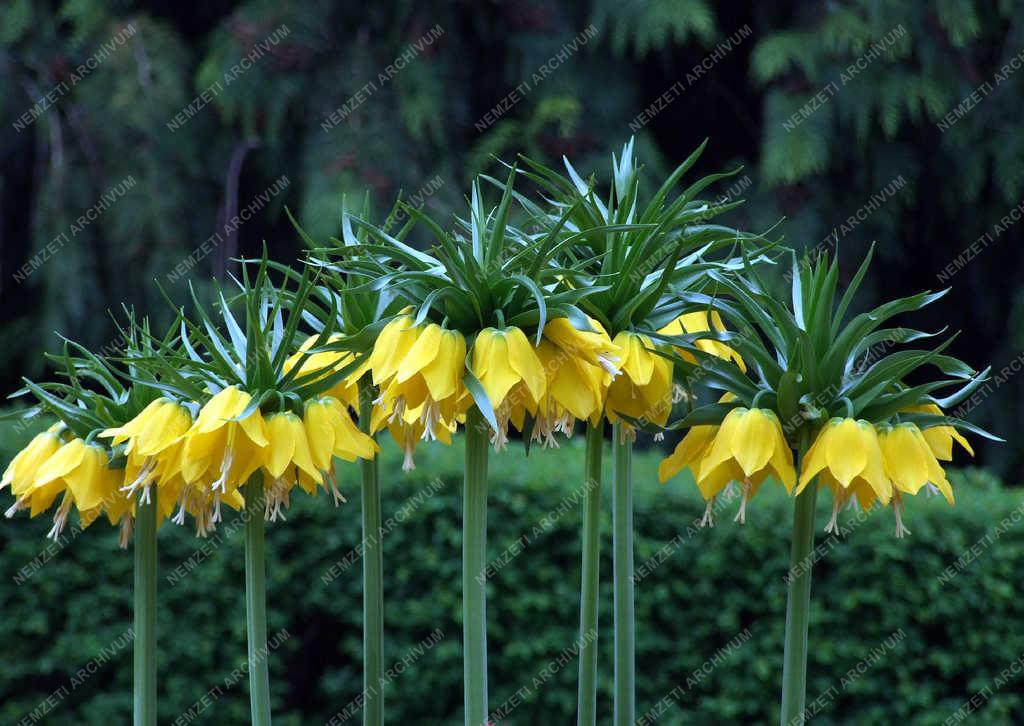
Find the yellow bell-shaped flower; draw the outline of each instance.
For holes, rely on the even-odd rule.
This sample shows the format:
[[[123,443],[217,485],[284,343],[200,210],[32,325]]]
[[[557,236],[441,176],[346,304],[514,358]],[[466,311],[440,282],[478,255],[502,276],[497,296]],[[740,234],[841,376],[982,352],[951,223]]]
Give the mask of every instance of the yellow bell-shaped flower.
[[[741,522],[745,521],[746,504],[754,496],[761,485],[770,476],[776,478],[791,492],[796,480],[792,452],[784,436],[781,425],[775,413],[768,409],[739,407],[730,410],[700,458],[700,466],[696,478],[698,487],[708,504],[706,516],[709,520],[714,499],[725,486],[732,482],[741,483],[742,499],[736,519]],[[691,444],[694,449],[700,442],[699,435]]]
[[[5,513],[9,517],[28,504],[27,500],[22,501],[22,497],[31,486],[40,467],[58,451],[64,443],[60,434],[64,428],[63,424],[55,424],[47,430],[36,435],[11,461],[0,480],[0,489],[9,486],[16,499],[15,504]]]
[[[159,398],[150,403],[140,414],[122,426],[105,430],[98,436],[111,438],[114,446],[128,441],[125,451],[127,455],[124,490],[128,498],[132,498],[135,491],[141,487],[143,491],[143,501],[148,503],[150,486],[156,484],[162,488],[163,484],[180,475],[181,467],[181,452],[184,445],[184,436],[193,423],[188,409],[180,404],[165,398]]]
[[[309,493],[315,493],[317,485],[323,483],[323,473],[314,463],[307,435],[307,429],[302,419],[290,411],[268,414],[265,420],[268,442],[262,466],[265,475],[264,488],[268,518],[273,521],[284,517],[283,512],[288,506],[291,489],[298,483]]]
[[[612,341],[599,321],[588,316],[587,319],[593,330],[587,331],[580,330],[573,326],[568,318],[558,318],[548,321],[543,330],[543,339],[548,340],[566,355],[573,356],[587,363],[598,367],[604,371],[607,383],[617,375],[621,358],[621,350]]]
[[[547,376],[545,393],[538,405],[532,437],[546,445],[556,445],[554,435],[558,431],[570,437],[576,420],[592,420],[596,423],[600,418],[603,408],[606,385],[604,378],[611,378],[603,369],[561,349],[545,337],[535,351]]]
[[[510,422],[521,431],[525,414],[536,415],[539,403],[543,398],[547,389],[547,377],[543,365],[534,348],[521,330],[515,326],[502,329],[486,328],[479,333],[473,346],[471,364],[472,373],[480,382],[494,411],[499,427],[492,438],[495,448],[500,450],[507,442],[507,430]]]
[[[466,341],[460,332],[443,328],[433,323],[420,329],[404,329],[395,335],[402,345],[409,340],[408,331],[414,330],[417,336],[393,369],[393,374],[381,381],[381,392],[376,404],[389,413],[390,421],[407,418],[407,411],[416,410],[423,429],[423,437],[429,441],[437,438],[439,428],[446,421],[451,421],[468,406],[468,397],[463,382],[466,354]],[[385,371],[391,371],[387,359],[383,365]]]
[[[896,536],[900,538],[911,533],[902,521],[903,494],[915,495],[926,485],[934,486],[952,505],[954,501],[952,489],[931,447],[917,426],[909,423],[902,423],[894,426],[886,425],[878,427],[878,437],[885,471],[893,486],[892,504],[896,522]]]
[[[706,310],[683,314],[662,328],[657,331],[665,335],[679,335],[713,331],[720,332],[727,329],[719,313],[713,310],[709,316]],[[742,371],[746,372],[746,366],[740,355],[732,348],[723,342],[712,339],[697,339],[694,344],[699,349],[716,357],[733,361]],[[684,360],[695,362],[694,355],[678,347],[673,348]]]
[[[816,476],[833,491],[833,513],[825,531],[836,532],[838,525],[838,511],[853,496],[865,512],[877,500],[887,506],[893,494],[892,483],[884,467],[879,438],[873,425],[867,421],[836,417],[830,420],[824,425],[804,457],[796,493],[801,493]]]
[[[532,438],[547,446],[558,446],[554,435],[559,432],[570,437],[576,420],[588,420],[596,424],[603,414],[605,395],[614,376],[618,374],[619,352],[598,321],[588,317],[593,330],[581,331],[575,328],[567,318],[558,318],[549,322],[544,328],[542,340],[535,350],[546,373],[546,389],[544,397],[538,403]]]
[[[653,345],[648,337],[623,330],[615,338],[613,342],[623,353],[618,375],[611,382],[607,392],[606,407],[607,416],[613,423],[619,420],[620,415],[661,425],[666,423],[671,412],[672,397],[672,366],[669,360],[652,352]]]
[[[419,328],[414,325],[414,317],[406,312],[412,308],[408,309],[385,325],[374,344],[368,363],[374,385],[381,387],[396,375],[399,367],[419,336]]]
[[[264,420],[258,409],[251,411],[243,418],[239,418],[253,401],[250,395],[234,386],[229,386],[212,397],[201,409],[195,421],[186,433],[181,456],[181,475],[188,484],[206,484],[214,494],[226,494],[238,488],[262,465],[268,440]]]
[[[76,438],[65,444],[40,466],[26,495],[29,499],[33,517],[51,505],[58,494],[65,491],[65,496],[54,518],[54,527],[47,536],[57,538],[66,525],[67,519],[73,504],[81,514],[95,509],[98,514],[105,506],[113,505],[116,499],[123,499],[118,490],[122,480],[118,473],[108,467],[109,455],[105,447]]]
[[[968,441],[952,426],[945,425],[930,427],[922,430],[922,434],[937,459],[941,461],[953,461],[953,445],[954,441],[958,444],[973,457],[974,452]],[[935,404],[931,403],[907,408],[907,412],[923,413],[943,416],[941,408]]]
[[[893,426],[882,426],[879,431],[879,440],[886,473],[892,481],[893,486],[898,492],[915,495],[927,484],[935,485],[950,504],[954,504],[953,492],[942,468],[922,432],[916,425],[909,423],[903,423]]]

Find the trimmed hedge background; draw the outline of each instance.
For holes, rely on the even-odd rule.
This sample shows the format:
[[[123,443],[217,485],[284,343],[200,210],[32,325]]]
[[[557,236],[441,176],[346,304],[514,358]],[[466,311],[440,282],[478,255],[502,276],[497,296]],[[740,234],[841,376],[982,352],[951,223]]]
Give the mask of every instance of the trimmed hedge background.
[[[910,539],[895,540],[891,512],[843,519],[851,532],[840,541],[821,534],[831,503],[819,498],[819,562],[815,564],[808,693],[816,724],[953,723],[996,724],[1024,723],[1024,600],[1018,595],[1024,564],[1023,498],[980,471],[956,473],[957,506],[951,509],[939,498],[919,497],[909,505]],[[692,484],[681,477],[660,489],[656,478],[657,454],[651,450],[636,456],[638,714],[661,724],[770,723],[777,719],[791,504],[778,487],[765,487],[754,501],[745,526],[731,523],[736,501],[721,509],[713,530],[695,528],[703,508]],[[0,723],[128,723],[131,707],[130,607],[132,555],[117,548],[117,532],[102,523],[76,537],[68,532],[63,547],[47,547],[48,516],[29,522],[23,516],[0,523]],[[492,456],[489,522],[489,624],[491,707],[508,724],[563,724],[575,721],[580,516],[577,496],[583,463],[582,440],[555,450],[532,449],[527,465],[518,449]],[[386,540],[386,660],[395,664],[385,694],[391,723],[450,724],[461,720],[460,523],[461,439],[454,447],[423,446],[412,475],[400,472],[400,456],[389,442],[382,463]],[[276,724],[359,723],[361,620],[357,469],[349,465],[338,472],[348,504],[334,510],[327,497],[296,496],[286,522],[268,525],[269,633],[277,646],[270,655]],[[160,722],[171,724],[247,723],[241,519],[228,509],[225,525],[204,544],[187,529],[164,525],[160,533]],[[606,475],[600,650],[602,723],[611,718],[610,465]],[[27,432],[8,433],[2,446],[8,449],[27,437]]]

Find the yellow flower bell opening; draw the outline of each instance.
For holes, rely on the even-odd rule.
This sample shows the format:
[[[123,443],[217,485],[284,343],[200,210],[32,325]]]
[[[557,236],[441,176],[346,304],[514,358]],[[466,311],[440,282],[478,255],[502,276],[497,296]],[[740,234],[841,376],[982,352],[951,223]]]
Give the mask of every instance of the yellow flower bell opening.
[[[753,497],[762,483],[770,476],[776,478],[791,492],[796,480],[791,449],[785,440],[780,422],[773,411],[758,408],[750,409],[740,407],[730,410],[700,458],[700,464],[696,479],[702,494],[708,503],[706,515],[709,521],[715,497],[729,482],[740,482],[742,494],[740,509],[736,516],[737,521],[744,522],[747,502]]]
[[[666,423],[671,412],[672,398],[672,366],[669,360],[651,351],[654,346],[647,336],[624,331],[617,334],[613,342],[622,352],[620,374],[611,381],[607,394],[606,407],[607,416],[614,424],[623,415],[635,419],[654,423],[662,426]],[[631,430],[631,426],[625,425],[624,430]]]
[[[380,387],[380,395],[374,404],[388,415],[388,422],[411,421],[409,413],[413,411],[425,440],[436,440],[444,427],[468,407],[468,395],[463,383],[466,354],[466,342],[462,334],[434,323],[424,326],[413,326],[411,316],[400,316],[385,326],[374,347],[369,363],[374,383]]]
[[[521,329],[514,327],[504,329],[486,328],[479,333],[473,346],[471,364],[472,373],[480,382],[494,411],[499,430],[492,432],[492,442],[497,450],[501,450],[507,442],[507,430],[510,422],[521,431],[525,414],[535,415],[547,389],[547,376],[543,365],[534,348]]]
[[[955,504],[952,489],[943,469],[921,431],[915,424],[902,423],[894,426],[881,426],[878,435],[885,470],[892,483],[894,491],[893,504],[897,520],[897,537],[910,533],[903,523],[901,515],[902,494],[915,495],[927,485],[933,486],[942,494],[949,504]]]
[[[796,494],[802,492],[815,476],[833,491],[833,514],[825,530],[832,533],[838,529],[838,511],[853,497],[865,512],[876,500],[887,506],[893,494],[892,485],[883,467],[882,454],[875,428],[870,422],[848,418],[833,418],[826,423],[805,455]]]

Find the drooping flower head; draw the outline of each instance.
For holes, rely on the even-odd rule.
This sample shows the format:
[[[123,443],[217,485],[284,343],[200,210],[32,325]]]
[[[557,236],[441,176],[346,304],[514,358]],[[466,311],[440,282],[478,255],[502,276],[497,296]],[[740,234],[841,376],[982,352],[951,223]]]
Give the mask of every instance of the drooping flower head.
[[[614,342],[622,351],[622,361],[618,376],[610,384],[607,395],[606,409],[609,420],[614,423],[624,416],[661,427],[668,421],[672,405],[672,365],[670,361],[652,350],[653,344],[650,338],[644,335],[623,331],[615,337]]]
[[[469,404],[469,397],[463,382],[465,372],[466,344],[464,336],[458,331],[447,329],[436,323],[417,326],[409,315],[400,315],[385,327],[369,359],[374,383],[381,392],[376,402],[388,415],[389,423],[402,419],[409,423],[407,412],[416,411],[416,421],[422,426],[422,439],[437,440],[440,430],[462,413]]]
[[[712,431],[705,429],[688,445],[691,450],[706,435],[707,441],[704,449],[696,455],[699,467],[695,473],[697,484],[707,504],[705,518],[709,524],[716,496],[731,482],[740,484],[742,497],[736,520],[745,522],[747,504],[767,478],[773,477],[791,491],[796,479],[791,450],[784,437],[778,418],[774,412],[767,409],[736,407],[727,414],[720,427]]]
[[[905,343],[933,336],[901,327],[884,327],[893,316],[921,308],[944,294],[923,293],[891,301],[846,319],[859,283],[863,278],[871,258],[870,252],[845,292],[837,297],[838,265],[825,255],[816,261],[794,261],[791,270],[791,301],[780,300],[753,275],[741,282],[717,270],[709,273],[717,286],[715,303],[730,318],[752,323],[750,335],[715,334],[733,344],[749,368],[745,373],[737,363],[698,346],[691,350],[708,386],[735,394],[736,402],[709,404],[693,409],[672,427],[700,426],[679,455],[691,463],[698,445],[711,431],[703,428],[733,416],[729,406],[760,407],[775,411],[787,448],[805,450],[795,494],[802,497],[823,488],[833,493],[833,514],[826,531],[839,532],[838,513],[846,503],[867,510],[877,502],[894,508],[897,535],[908,533],[902,519],[904,500],[929,484],[953,502],[953,493],[938,461],[951,459],[954,440],[970,450],[958,429],[992,437],[970,423],[942,415],[942,408],[958,404],[986,380],[989,370],[977,371],[942,351],[951,341],[943,342],[937,350],[892,349]],[[933,364],[944,377],[920,382],[922,369]],[[760,454],[764,452],[748,440],[741,448]],[[701,463],[698,481],[712,473]],[[952,389],[944,398],[933,398],[936,391]]]
[[[563,401],[546,399],[549,375],[556,378],[556,370],[547,371],[540,356],[551,362],[555,352],[572,347],[574,355],[602,370],[612,367],[614,348],[603,334],[586,325],[566,325],[563,319],[586,320],[577,303],[591,292],[586,288],[566,288],[561,284],[566,272],[556,261],[559,250],[569,244],[555,231],[533,237],[509,222],[514,169],[497,208],[486,210],[479,180],[473,183],[470,213],[449,231],[418,210],[407,209],[411,220],[401,235],[424,228],[435,246],[425,253],[363,220],[349,220],[369,236],[374,254],[333,262],[339,268],[373,282],[373,288],[392,292],[407,306],[383,328],[371,354],[370,370],[380,394],[376,402],[397,439],[402,441],[410,465],[412,433],[419,431],[424,439],[443,439],[471,408],[477,408],[490,428],[493,444],[500,449],[507,443],[509,426],[523,431],[529,423],[548,433],[569,422]],[[575,412],[590,415],[600,402],[595,400],[579,405],[578,397],[568,402]],[[347,253],[341,248],[334,251],[340,259]]]
[[[880,427],[878,437],[885,471],[893,485],[893,505],[897,526],[896,535],[900,537],[910,533],[903,523],[901,515],[902,495],[915,495],[927,485],[936,488],[950,504],[954,504],[954,495],[945,473],[920,429],[913,423],[901,423],[894,425],[884,425]]]
[[[884,466],[880,442],[874,426],[868,421],[837,417],[830,420],[822,428],[805,456],[796,493],[802,492],[815,477],[833,491],[833,514],[825,531],[832,532],[838,529],[838,513],[842,506],[854,498],[863,511],[868,511],[876,500],[884,506],[888,504],[893,494],[893,486]]]
[[[348,451],[334,432],[354,428],[348,406],[329,394],[352,400],[352,376],[365,369],[366,360],[347,348],[350,339],[334,331],[336,297],[316,297],[312,269],[290,275],[280,287],[270,281],[265,258],[250,275],[251,264],[243,265],[237,293],[231,300],[220,294],[217,311],[213,315],[196,299],[194,318],[183,319],[180,345],[169,346],[146,361],[163,382],[161,389],[181,400],[194,402],[198,412],[180,437],[177,495],[178,511],[174,521],[183,523],[186,513],[195,516],[198,532],[205,535],[220,519],[221,503],[237,504],[253,476],[262,476],[267,518],[281,518],[295,484],[312,493],[321,485],[331,489],[336,502],[342,499],[335,486],[329,458],[337,451]],[[310,402],[318,402],[311,416],[331,433],[329,454],[323,456],[324,435],[318,435],[316,459],[307,434],[306,419]],[[306,313],[326,305],[325,324],[312,336],[299,330]],[[377,452],[362,441],[355,449],[371,457]],[[147,450],[140,439],[139,454]]]
[[[699,304],[683,296],[700,293],[708,286],[707,270],[739,268],[744,262],[739,258],[715,259],[719,252],[742,245],[750,261],[760,261],[763,238],[709,222],[712,218],[736,205],[704,202],[693,197],[714,179],[697,180],[688,190],[680,191],[675,188],[703,151],[703,145],[672,173],[670,180],[652,193],[644,194],[639,166],[632,139],[612,161],[606,196],[598,193],[598,184],[582,178],[567,160],[565,164],[567,176],[527,158],[530,177],[557,206],[542,219],[567,240],[564,267],[573,269],[560,280],[565,289],[590,289],[579,306],[611,336],[617,361],[609,361],[616,374],[606,389],[604,410],[609,420],[619,425],[621,437],[632,438],[638,428],[659,432],[670,416],[673,403],[682,400],[673,373],[686,374],[664,356],[670,348],[661,339],[683,333],[711,331],[706,304],[703,311],[692,311]],[[737,353],[713,336],[694,336],[701,348],[733,359],[744,366]],[[715,331],[725,328],[717,311],[710,316]]]
[[[547,379],[543,365],[534,348],[521,329],[514,327],[507,327],[502,329],[486,328],[478,334],[473,345],[471,371],[482,387],[494,412],[498,426],[492,435],[492,442],[499,451],[506,444],[509,422],[517,429],[522,431],[526,415],[535,416],[546,391]]]
[[[153,352],[143,338],[148,336],[148,322],[137,323],[130,310],[127,328],[122,328],[124,347],[119,362],[95,355],[71,340],[65,340],[62,353],[48,356],[58,372],[58,381],[38,383],[25,379],[25,387],[15,395],[27,395],[36,399],[25,415],[58,420],[48,430],[36,436],[12,461],[0,483],[0,487],[10,486],[16,502],[7,510],[8,517],[27,507],[33,518],[59,501],[49,536],[57,539],[68,524],[71,511],[78,511],[80,525],[84,528],[103,515],[120,528],[120,543],[125,547],[133,525],[136,500],[133,493],[139,485],[149,490],[156,467],[154,460],[179,437],[180,429],[169,416],[153,422],[153,412],[161,407],[156,382],[131,364],[132,359]],[[124,434],[114,443],[104,441],[106,432],[137,433],[146,443],[138,447]]]

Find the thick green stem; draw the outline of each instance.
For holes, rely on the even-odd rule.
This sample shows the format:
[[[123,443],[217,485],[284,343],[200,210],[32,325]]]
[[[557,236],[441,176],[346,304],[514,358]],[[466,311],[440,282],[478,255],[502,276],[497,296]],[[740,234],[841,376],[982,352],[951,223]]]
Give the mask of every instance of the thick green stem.
[[[465,460],[463,532],[463,621],[464,643],[464,705],[466,726],[485,726],[488,722],[486,621],[486,560],[488,427],[475,405],[468,413],[465,428]]]
[[[251,722],[253,726],[270,726],[271,720],[269,682],[266,615],[264,485],[261,472],[255,472],[245,486],[245,565],[248,660],[251,710]]]
[[[615,726],[632,726],[635,722],[635,622],[634,599],[633,524],[633,509],[631,471],[632,443],[629,438],[623,439],[623,425],[617,422],[613,429],[614,475],[613,498],[613,548],[614,610],[614,677],[615,681],[614,722]]]
[[[794,505],[793,535],[791,547],[790,568],[787,575],[788,589],[784,649],[783,681],[780,723],[784,726],[798,726],[804,723],[805,706],[811,573],[811,553],[814,541],[814,524],[817,483],[813,481],[796,498]],[[806,435],[802,435],[797,454],[796,470],[800,472],[800,465],[808,445]]]
[[[589,423],[586,435],[585,473],[582,517],[582,564],[580,618],[580,642],[578,700],[578,726],[596,726],[597,670],[597,648],[600,562],[600,517],[602,456],[604,420],[597,424]]]
[[[157,726],[157,630],[156,626],[157,592],[157,491],[155,486],[150,489],[150,503],[138,501],[136,505],[134,560],[134,726]]]
[[[363,722],[365,726],[382,726],[384,720],[383,591],[382,520],[377,459],[361,460],[362,488],[363,586],[363,651],[364,687]],[[359,426],[361,431],[372,436],[371,425],[373,389],[368,373],[359,381]]]

